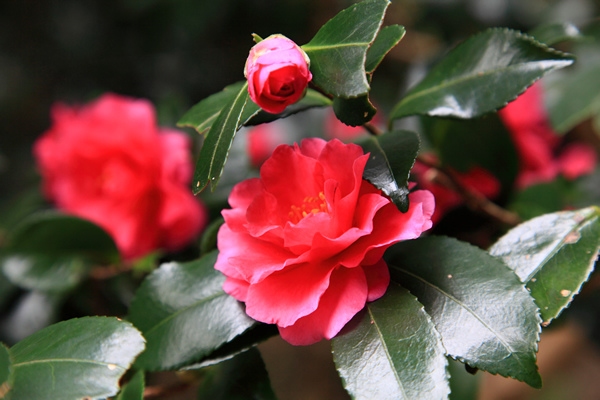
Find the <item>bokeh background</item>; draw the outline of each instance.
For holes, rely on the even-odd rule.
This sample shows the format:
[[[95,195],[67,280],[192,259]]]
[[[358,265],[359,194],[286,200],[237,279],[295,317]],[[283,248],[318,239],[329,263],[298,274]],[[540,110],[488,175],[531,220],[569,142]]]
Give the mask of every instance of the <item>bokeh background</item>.
[[[30,209],[42,203],[38,188],[39,181],[31,153],[33,141],[50,126],[49,109],[54,102],[83,103],[107,91],[151,100],[156,106],[160,125],[171,126],[194,104],[227,85],[243,79],[243,66],[252,42],[251,32],[263,37],[279,32],[301,44],[306,43],[328,19],[353,2],[348,0],[20,0],[0,2],[0,239]],[[599,14],[600,1],[590,0],[394,0],[387,13],[386,24],[400,24],[406,27],[407,35],[382,63],[373,81],[372,99],[382,114],[386,114],[409,86],[421,77],[424,71],[452,46],[474,33],[491,26],[505,26],[526,32],[541,23],[569,21],[580,28],[592,23]],[[582,306],[542,336],[540,363],[546,389],[534,391],[519,383],[478,373],[474,377],[465,373],[460,365],[452,365],[454,399],[470,399],[477,395],[483,399],[600,399],[600,353],[594,339],[598,324],[589,309],[597,300],[591,295],[582,300]],[[310,349],[293,348],[274,339],[261,347],[269,369],[274,373],[272,380],[281,399],[323,399],[346,398],[327,355],[328,345],[322,343]],[[3,306],[0,340],[11,342],[11,320]],[[33,307],[29,319],[45,319]],[[0,296],[3,302],[17,301],[15,296]],[[200,145],[199,135],[192,130],[187,131]]]

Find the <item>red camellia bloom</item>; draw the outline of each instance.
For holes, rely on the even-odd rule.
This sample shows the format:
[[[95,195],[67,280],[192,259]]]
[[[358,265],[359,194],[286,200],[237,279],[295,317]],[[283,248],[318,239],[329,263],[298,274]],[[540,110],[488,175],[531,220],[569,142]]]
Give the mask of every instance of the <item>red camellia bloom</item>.
[[[199,233],[206,220],[206,214],[201,204],[195,200],[187,186],[191,178],[192,168],[187,135],[173,130],[159,132],[156,124],[154,108],[148,101],[131,99],[108,93],[88,105],[78,108],[57,104],[52,109],[52,127],[34,144],[34,152],[43,180],[43,191],[61,210],[91,221],[104,228],[114,239],[124,258],[130,259],[142,256],[156,249],[176,250],[186,244]]]
[[[573,179],[593,171],[597,161],[597,155],[592,147],[579,143],[572,143],[565,146],[561,149],[561,140],[552,129],[544,105],[542,88],[538,82],[528,89],[514,101],[502,109],[498,113],[509,130],[520,160],[520,170],[516,182],[518,187],[523,188],[538,183],[549,182],[561,174],[568,179]]]
[[[270,113],[280,113],[289,105],[295,103],[304,96],[308,82],[313,78],[309,70],[309,59],[305,52],[291,40],[281,35],[273,35],[253,46],[251,50],[245,66],[245,75],[248,81],[248,89],[251,99],[264,110]]]
[[[277,324],[282,337],[293,345],[306,345],[334,337],[355,314],[363,308],[366,302],[376,300],[386,292],[390,277],[382,255],[387,248],[398,241],[415,238],[432,226],[431,219],[434,209],[434,199],[429,191],[416,191],[410,194],[410,207],[408,213],[401,213],[391,201],[362,177],[368,157],[358,145],[346,145],[338,140],[304,139],[300,146],[280,145],[263,165],[260,172],[261,177],[244,181],[235,186],[229,198],[232,209],[222,211],[225,221],[218,233],[219,256],[215,268],[227,275],[223,290],[246,304],[246,314],[259,321]]]

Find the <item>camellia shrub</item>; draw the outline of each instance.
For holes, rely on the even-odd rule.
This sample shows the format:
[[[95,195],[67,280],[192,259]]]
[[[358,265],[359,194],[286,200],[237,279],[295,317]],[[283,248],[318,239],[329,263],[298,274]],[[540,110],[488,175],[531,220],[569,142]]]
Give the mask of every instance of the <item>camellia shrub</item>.
[[[157,398],[146,384],[158,371],[196,371],[186,377],[199,384],[198,399],[276,398],[256,346],[276,334],[296,347],[330,340],[333,360],[346,391],[353,399],[449,399],[450,391],[449,361],[542,388],[536,357],[540,335],[570,304],[592,273],[600,250],[600,201],[591,194],[578,200],[556,196],[557,210],[545,206],[534,193],[558,181],[566,186],[595,173],[598,151],[587,141],[560,136],[595,114],[594,96],[569,97],[580,76],[563,76],[571,83],[553,86],[554,104],[545,105],[540,77],[576,63],[574,55],[551,47],[583,36],[573,25],[542,26],[529,34],[506,28],[487,29],[453,46],[383,117],[369,98],[378,65],[405,36],[404,26],[383,24],[389,0],[364,0],[335,15],[304,45],[277,33],[263,39],[256,34],[245,65],[238,66],[246,78],[200,101],[180,118],[178,126],[194,128],[204,138],[194,170],[188,138],[180,132],[158,128],[151,103],[109,93],[81,106],[56,105],[52,112],[52,125],[33,146],[46,197],[56,208],[27,216],[8,236],[1,252],[2,272],[12,287],[46,295],[58,302],[93,278],[93,290],[109,290],[100,284],[110,278],[131,289],[123,310],[108,316],[102,311],[48,325],[11,346],[0,346],[0,398],[15,400],[48,399],[132,399]],[[242,128],[252,164],[226,190],[227,204],[211,215],[196,195],[209,202],[224,186]],[[301,112],[309,118],[316,109],[326,109],[326,134],[290,141],[281,119]],[[473,213],[493,227],[484,241],[452,237],[447,220],[460,225],[461,210]],[[397,128],[417,115],[421,132]]]

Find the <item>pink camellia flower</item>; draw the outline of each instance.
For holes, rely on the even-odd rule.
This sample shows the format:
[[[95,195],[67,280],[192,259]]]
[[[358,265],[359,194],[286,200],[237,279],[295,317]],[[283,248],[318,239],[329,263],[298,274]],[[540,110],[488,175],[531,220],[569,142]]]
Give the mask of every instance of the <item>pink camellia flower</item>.
[[[104,228],[114,239],[124,258],[129,259],[137,258],[157,249],[176,250],[185,245],[199,233],[207,218],[204,208],[192,195],[187,185],[191,179],[192,169],[188,138],[180,132],[172,130],[158,131],[154,109],[148,101],[131,99],[113,94],[107,94],[83,107],[69,107],[60,103],[52,107],[52,125],[34,145],[34,152],[43,181],[44,193],[63,211],[91,221]]]
[[[293,345],[306,345],[334,337],[355,314],[363,308],[366,302],[376,300],[386,292],[390,277],[382,255],[387,248],[398,241],[415,238],[432,226],[431,219],[434,209],[434,199],[429,191],[416,191],[410,194],[410,207],[408,213],[402,214],[391,201],[361,177],[368,158],[359,146],[334,140],[329,142],[316,138],[303,140],[300,146],[280,145],[263,165],[260,172],[261,177],[244,181],[235,186],[229,198],[232,209],[222,211],[225,221],[218,233],[219,254],[215,268],[227,275],[223,290],[239,300],[245,302],[247,315],[259,321],[277,325],[283,338]]]
[[[289,105],[294,103],[301,99],[305,94],[308,82],[313,78],[309,70],[310,60],[304,51],[291,40],[281,35],[272,35],[254,46],[251,50],[245,66],[245,75],[248,81],[248,89],[251,99],[264,110],[270,113],[280,113]]]
[[[434,195],[436,207],[432,219],[433,224],[437,224],[446,213],[464,204],[466,200],[459,194],[435,181],[437,171],[417,161],[414,166],[411,175],[415,177],[420,188],[428,190]],[[486,169],[478,166],[474,166],[465,173],[456,172],[456,175],[462,184],[471,190],[475,191],[488,198],[493,198],[499,195],[501,190],[501,185],[498,179]],[[425,154],[423,156],[430,158],[433,162],[437,159],[434,155]]]
[[[560,149],[561,140],[552,129],[544,105],[542,88],[538,82],[528,89],[514,101],[502,109],[498,113],[510,133],[518,154],[520,163],[520,170],[516,182],[517,187],[524,188],[539,183],[549,182],[561,174],[568,179],[573,179],[593,171],[597,161],[597,155],[593,148],[581,143],[571,143]]]

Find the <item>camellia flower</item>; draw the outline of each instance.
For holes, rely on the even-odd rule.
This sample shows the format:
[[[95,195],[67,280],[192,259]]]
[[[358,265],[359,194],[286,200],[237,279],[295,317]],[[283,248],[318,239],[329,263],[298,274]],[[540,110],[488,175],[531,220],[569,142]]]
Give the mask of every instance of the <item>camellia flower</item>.
[[[188,137],[175,130],[159,130],[156,125],[154,108],[148,101],[131,99],[112,94],[106,94],[90,104],[77,108],[58,104],[52,107],[52,127],[34,144],[34,152],[43,180],[44,193],[63,211],[91,221],[104,228],[114,239],[124,258],[131,259],[142,256],[157,249],[177,250],[194,238],[206,222],[207,217],[202,205],[193,197],[187,185],[191,179],[192,169]]]
[[[334,140],[329,142],[314,138],[302,140],[301,146],[280,145],[260,169],[260,177],[243,181],[234,187],[229,199],[232,209],[223,211],[225,222],[218,232],[218,247],[220,251],[215,267],[226,275],[224,290],[238,300],[245,302],[247,315],[259,321],[278,325],[282,338],[295,345],[306,345],[334,337],[354,315],[364,307],[366,302],[378,299],[385,293],[390,279],[388,268],[381,256],[388,247],[401,240],[416,238],[432,226],[431,219],[434,209],[434,199],[429,191],[416,191],[410,194],[410,207],[407,213],[401,213],[391,201],[361,177],[368,158],[359,146]]]
[[[251,50],[245,66],[245,75],[248,81],[248,89],[251,99],[264,110],[270,113],[280,113],[289,105],[294,103],[301,99],[305,94],[308,82],[313,78],[309,70],[310,60],[304,51],[291,40],[281,35],[272,35],[254,46]]]
[[[552,129],[543,102],[543,93],[540,84],[536,83],[516,99],[498,112],[499,115],[509,130],[520,160],[520,169],[516,184],[522,188],[538,183],[549,182],[561,174],[568,179],[574,179],[582,175],[590,173],[594,170],[597,160],[597,155],[593,148],[581,143],[572,143],[565,146],[557,156],[561,140]]]

